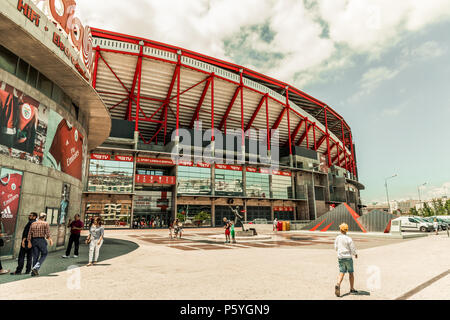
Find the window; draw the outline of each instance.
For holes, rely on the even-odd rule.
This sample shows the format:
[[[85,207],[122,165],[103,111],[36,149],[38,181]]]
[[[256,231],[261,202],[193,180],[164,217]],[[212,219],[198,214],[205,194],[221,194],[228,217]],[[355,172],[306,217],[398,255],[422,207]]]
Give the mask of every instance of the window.
[[[30,65],[27,81],[27,83],[32,86],[36,88],[36,86],[38,75],[38,71],[34,68],[31,66]]]
[[[38,87],[36,88],[49,97],[53,96],[52,95],[52,91],[53,83],[46,77],[42,74],[39,74],[38,85]]]
[[[0,46],[0,68],[1,68],[9,72],[14,74],[16,70],[18,59],[18,57],[14,54],[2,46]]]
[[[133,162],[129,162],[104,160],[96,160],[92,159],[90,161],[88,183],[88,191],[97,192],[108,192],[106,191],[120,192],[124,189],[124,192],[132,192],[133,178]]]
[[[17,77],[24,81],[26,81],[28,73],[29,65],[29,64],[24,61],[20,59],[18,65],[17,71],[16,73]]]
[[[242,171],[238,171],[219,169],[215,169],[215,194],[222,196],[243,196],[243,188]]]
[[[269,198],[270,196],[269,175],[267,174],[251,172],[246,172],[246,195],[249,197],[265,198]]]
[[[416,223],[418,222],[414,219],[412,218],[407,219],[410,221],[408,222]]]
[[[278,199],[287,199],[292,198],[292,181],[290,176],[289,176],[272,175],[272,186],[273,198]]]
[[[133,228],[159,228],[168,226],[172,215],[172,192],[168,191],[159,191],[150,191],[142,195],[136,195],[134,199]]]
[[[195,195],[211,195],[211,168],[205,168],[185,166],[178,166],[178,194]]]

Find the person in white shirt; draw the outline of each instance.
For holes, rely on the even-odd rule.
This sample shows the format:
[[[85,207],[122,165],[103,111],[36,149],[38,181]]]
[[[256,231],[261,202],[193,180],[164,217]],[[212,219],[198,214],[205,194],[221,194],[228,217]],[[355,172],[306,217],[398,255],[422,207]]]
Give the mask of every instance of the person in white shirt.
[[[350,273],[349,274],[350,288],[350,293],[354,294],[358,292],[354,288],[354,274],[353,261],[352,256],[358,257],[353,241],[350,237],[346,235],[348,231],[348,226],[346,223],[342,223],[339,227],[341,232],[341,234],[337,236],[334,245],[336,251],[338,256],[339,271],[338,282],[335,286],[335,293],[338,298],[340,295],[340,287],[346,272]]]
[[[277,231],[277,227],[278,221],[276,217],[273,222],[273,231]]]
[[[436,234],[437,235],[438,235],[438,231],[439,227],[437,219],[435,218],[433,222],[433,226],[435,230]]]

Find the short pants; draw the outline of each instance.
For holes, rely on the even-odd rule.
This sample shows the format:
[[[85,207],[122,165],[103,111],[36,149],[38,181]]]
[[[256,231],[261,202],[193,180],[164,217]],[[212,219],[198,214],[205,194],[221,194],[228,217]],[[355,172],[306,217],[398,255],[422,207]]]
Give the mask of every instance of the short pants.
[[[228,229],[226,229],[225,232],[226,235],[230,235],[230,230]]]
[[[351,258],[345,258],[343,259],[338,259],[339,269],[340,273],[352,273],[354,272],[353,263],[353,259]]]

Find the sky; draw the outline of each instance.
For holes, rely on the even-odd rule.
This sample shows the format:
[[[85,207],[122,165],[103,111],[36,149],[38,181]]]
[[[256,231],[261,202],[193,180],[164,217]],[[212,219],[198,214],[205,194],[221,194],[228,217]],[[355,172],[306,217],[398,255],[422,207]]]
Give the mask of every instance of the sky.
[[[418,199],[418,185],[428,183],[421,188],[421,200],[450,195],[450,89],[450,0],[404,0],[400,1],[382,0],[325,0],[321,1],[301,0],[119,0],[77,0],[78,14],[85,25],[133,35],[171,44],[236,63],[286,82],[325,102],[345,118],[351,128],[354,139],[360,180],[366,188],[361,194],[364,203],[386,202],[385,179],[397,173],[397,177],[388,180],[390,200]]]

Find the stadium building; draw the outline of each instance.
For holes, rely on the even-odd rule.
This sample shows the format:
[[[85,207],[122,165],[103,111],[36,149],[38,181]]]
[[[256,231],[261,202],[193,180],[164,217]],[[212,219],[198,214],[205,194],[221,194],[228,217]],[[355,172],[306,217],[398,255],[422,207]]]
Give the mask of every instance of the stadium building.
[[[54,245],[48,250],[63,248],[69,235],[66,225],[68,218],[80,213],[82,196],[87,178],[85,174],[89,151],[97,147],[110,135],[111,120],[108,110],[98,94],[90,84],[95,56],[92,50],[92,36],[89,29],[84,27],[79,19],[73,21],[76,31],[67,30],[68,15],[58,15],[52,0],[53,11],[43,12],[31,0],[2,0],[0,8],[0,193],[1,231],[4,246],[0,247],[0,256],[17,256],[20,248],[22,232],[30,212],[46,212]]]
[[[112,118],[112,128],[110,136],[103,144],[91,152],[86,189],[83,195],[83,206],[86,219],[101,215],[110,227],[166,227],[171,218],[179,217],[188,226],[212,227],[221,225],[223,217],[234,218],[230,206],[238,206],[246,222],[257,219],[314,220],[337,205],[345,202],[356,211],[360,212],[360,190],[365,187],[358,181],[357,164],[351,129],[344,119],[328,105],[290,85],[241,66],[181,48],[129,35],[92,28],[95,56],[92,84],[108,107]],[[217,154],[224,150],[232,153],[232,162],[208,161],[192,157],[180,162],[174,161],[174,147],[182,148],[184,153],[205,153],[209,147]],[[200,145],[184,137],[181,132],[204,138]],[[272,140],[272,130],[278,130],[278,139]],[[256,143],[255,133],[263,143]]]
[[[85,27],[69,8],[76,2],[72,0],[55,1],[4,0],[0,9],[0,151],[1,226],[5,246],[0,249],[0,256],[14,256],[19,252],[21,233],[30,212],[47,212],[54,244],[50,250],[62,249],[67,239],[67,218],[81,212],[86,222],[92,217],[101,216],[109,228],[166,227],[171,218],[179,217],[187,227],[220,227],[223,217],[234,218],[230,206],[239,208],[246,221],[258,219],[313,220],[343,202],[360,213],[360,190],[365,187],[358,181],[357,164],[351,129],[344,119],[328,105],[290,85],[246,68],[188,50],[150,40],[103,30]],[[182,149],[183,161],[176,161],[175,152]],[[227,150],[227,162],[217,155]]]

